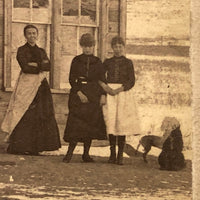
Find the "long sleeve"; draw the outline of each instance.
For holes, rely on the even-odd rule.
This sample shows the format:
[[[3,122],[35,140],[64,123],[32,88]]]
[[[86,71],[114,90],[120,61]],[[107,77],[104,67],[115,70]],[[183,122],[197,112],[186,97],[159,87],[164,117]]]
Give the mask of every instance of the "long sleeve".
[[[40,70],[40,68],[38,67],[29,66],[28,63],[29,62],[25,55],[26,55],[24,49],[20,48],[18,48],[17,55],[17,60],[21,68],[24,73],[34,74],[38,74]]]
[[[70,71],[69,78],[69,82],[71,86],[73,91],[76,92],[80,89],[79,88],[77,78],[76,64],[76,60],[75,57],[72,61]]]
[[[99,61],[98,66],[99,80],[99,81],[103,81],[101,82],[107,83],[106,79],[105,74],[106,73],[105,68],[101,61]],[[100,88],[100,92],[102,95],[106,95],[107,94],[101,86]]]
[[[43,71],[50,71],[51,66],[50,61],[47,55],[45,50],[41,48],[40,49],[42,53],[42,61],[40,65],[40,70]],[[45,61],[47,62],[42,62]]]
[[[134,68],[133,64],[131,60],[129,60],[127,64],[127,75],[128,75],[127,79],[123,82],[124,90],[125,91],[129,90],[130,89],[134,86],[135,82],[135,77]]]
[[[106,78],[106,66],[103,62],[103,65],[102,63],[99,70],[100,76],[100,81],[105,82],[103,83],[107,83]]]

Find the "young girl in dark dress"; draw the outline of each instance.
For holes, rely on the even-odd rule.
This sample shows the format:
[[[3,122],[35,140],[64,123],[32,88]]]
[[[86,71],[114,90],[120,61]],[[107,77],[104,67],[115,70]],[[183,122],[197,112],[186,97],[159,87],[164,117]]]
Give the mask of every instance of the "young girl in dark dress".
[[[66,155],[63,159],[63,162],[69,163],[71,159],[75,148],[78,142],[83,142],[84,146],[84,151],[82,156],[83,162],[93,162],[93,159],[89,155],[89,150],[91,145],[92,139],[99,139],[101,140],[106,139],[106,130],[104,121],[103,116],[101,104],[101,98],[104,92],[98,83],[98,81],[106,82],[105,81],[103,70],[102,63],[99,58],[93,55],[93,52],[95,43],[94,39],[91,34],[83,34],[80,40],[80,44],[82,48],[83,53],[77,56],[72,60],[69,78],[69,81],[71,85],[71,88],[69,96],[69,114],[64,134],[64,140],[69,143],[68,150]]]
[[[8,153],[17,154],[21,154],[38,155],[39,152],[46,151],[56,150],[61,147],[59,132],[54,113],[53,102],[50,89],[45,75],[45,71],[50,71],[50,62],[44,49],[40,48],[36,45],[38,34],[38,28],[32,25],[27,25],[24,29],[24,35],[27,41],[26,44],[18,48],[17,55],[17,60],[21,69],[21,71],[10,100],[9,106],[5,117],[1,127],[3,131],[8,133],[8,139],[9,145],[7,151]]]
[[[104,61],[103,65],[107,76],[106,77],[107,85],[101,81],[100,84],[108,94],[107,97],[107,101],[104,110],[107,132],[109,135],[110,148],[111,154],[110,153],[109,163],[116,163],[123,166],[123,151],[125,143],[126,136],[131,135],[139,132],[138,123],[135,102],[134,97],[134,93],[132,89],[135,83],[135,77],[133,64],[131,60],[126,58],[123,54],[125,43],[121,37],[116,36],[112,39],[111,44],[114,53],[113,57]],[[118,154],[116,158],[116,144],[118,141]]]

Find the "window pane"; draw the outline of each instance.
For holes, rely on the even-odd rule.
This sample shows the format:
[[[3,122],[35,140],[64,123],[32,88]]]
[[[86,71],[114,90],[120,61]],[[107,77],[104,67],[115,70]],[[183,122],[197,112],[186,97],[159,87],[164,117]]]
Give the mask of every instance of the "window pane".
[[[61,52],[59,52],[61,56],[61,62],[60,67],[61,65],[60,72],[60,88],[68,88],[69,78],[69,72],[72,59],[77,55],[77,27],[73,26],[62,26],[61,35]]]
[[[74,23],[78,23],[79,7],[79,0],[63,0],[63,5],[62,3],[63,9],[63,11],[62,22],[66,23],[69,22]]]
[[[31,17],[30,6],[30,0],[14,0],[13,3],[13,13],[12,18],[13,20],[24,21],[30,21]]]
[[[32,7],[35,8],[42,8],[40,7],[47,8],[49,5],[49,0],[32,0]]]
[[[30,0],[14,0],[14,8],[30,8]]]
[[[33,0],[32,5],[33,5],[32,16],[32,21],[35,22],[47,23],[51,23],[51,1],[47,0]]]
[[[96,0],[82,0],[81,3],[81,23],[84,24],[95,24],[96,18]]]
[[[61,89],[68,88],[69,88],[69,73],[72,59],[76,56],[74,55],[75,56],[70,56],[64,55],[66,56],[62,56],[61,63],[60,78],[60,87]]]
[[[77,28],[73,26],[62,26],[61,41],[62,39],[61,46],[61,54],[64,55],[76,55],[77,53]]]

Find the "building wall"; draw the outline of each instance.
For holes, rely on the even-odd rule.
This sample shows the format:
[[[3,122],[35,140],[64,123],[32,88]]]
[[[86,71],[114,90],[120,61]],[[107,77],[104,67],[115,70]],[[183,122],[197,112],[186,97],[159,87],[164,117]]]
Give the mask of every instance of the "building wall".
[[[177,0],[141,0],[127,0],[127,15],[128,21],[127,38],[127,42],[133,44],[139,44],[170,45],[183,45],[181,46],[189,45],[190,23],[190,0],[183,0],[185,1]]]
[[[191,147],[190,137],[192,132],[191,127],[191,82],[190,78],[191,72],[189,61],[189,47],[190,43],[189,38],[190,26],[189,0],[173,0],[127,0],[127,28],[126,33],[127,41],[126,54],[128,58],[132,59],[134,64],[136,75],[135,95],[138,105],[138,113],[140,117],[141,127],[142,133],[146,133],[150,131],[154,134],[159,135],[161,122],[165,116],[173,116],[177,117],[181,124],[181,128],[184,136],[184,142],[186,147]],[[68,94],[53,94],[54,105],[56,114],[56,118],[59,126],[62,137],[68,114]],[[118,12],[119,10],[119,2],[116,0],[110,0],[109,5],[108,44],[112,36],[116,35],[119,30],[117,22],[119,18]],[[5,113],[6,109],[11,93],[7,93],[0,91],[0,123]],[[3,29],[0,29],[0,81],[1,89],[3,78],[2,74],[3,58]],[[3,0],[0,0],[0,25],[3,25]],[[108,48],[108,57],[110,54],[111,49]]]
[[[181,122],[181,129],[183,133],[185,146],[190,148],[191,144],[191,135],[192,131],[191,124],[191,72],[189,60],[189,47],[190,43],[189,39],[190,27],[190,1],[188,0],[183,1],[179,0],[169,1],[171,0],[161,0],[157,1],[153,0],[144,1],[138,0],[127,0],[127,56],[133,60],[135,68],[137,81],[136,80],[135,90],[142,130],[144,133],[149,131],[153,133],[160,134],[160,126],[162,121],[165,116],[175,116]]]

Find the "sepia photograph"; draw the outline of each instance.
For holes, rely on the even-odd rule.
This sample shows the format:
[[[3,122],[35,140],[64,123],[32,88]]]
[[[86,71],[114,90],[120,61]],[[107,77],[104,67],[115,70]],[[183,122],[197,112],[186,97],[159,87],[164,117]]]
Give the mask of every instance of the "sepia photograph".
[[[0,141],[0,200],[119,200],[200,200],[199,162],[200,150],[200,51],[200,3],[196,0],[0,0]]]

